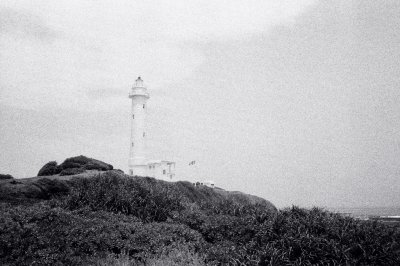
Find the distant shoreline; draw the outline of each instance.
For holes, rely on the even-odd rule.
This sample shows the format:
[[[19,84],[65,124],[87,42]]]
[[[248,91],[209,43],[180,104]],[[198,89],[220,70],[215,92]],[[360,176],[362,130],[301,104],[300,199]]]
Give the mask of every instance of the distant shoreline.
[[[358,219],[365,220],[375,220],[385,222],[396,222],[400,223],[400,207],[337,207],[335,208],[326,208],[330,211],[338,213]]]

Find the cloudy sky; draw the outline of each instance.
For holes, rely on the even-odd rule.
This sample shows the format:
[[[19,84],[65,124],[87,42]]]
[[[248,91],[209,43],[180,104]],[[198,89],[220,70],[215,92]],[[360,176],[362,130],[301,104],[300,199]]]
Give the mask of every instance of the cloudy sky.
[[[0,9],[0,172],[20,177],[34,176],[43,164],[51,160],[62,162],[65,158],[82,154],[103,160],[126,172],[129,152],[130,123],[128,92],[137,76],[143,76],[151,97],[148,104],[148,158],[176,160],[178,177],[188,180],[211,179],[227,190],[239,190],[264,197],[280,207],[292,204],[303,206],[395,206],[400,200],[400,1],[372,1],[358,0],[312,1],[223,0],[203,1],[178,0],[170,1],[26,1],[1,0]],[[196,159],[196,166],[187,165]]]

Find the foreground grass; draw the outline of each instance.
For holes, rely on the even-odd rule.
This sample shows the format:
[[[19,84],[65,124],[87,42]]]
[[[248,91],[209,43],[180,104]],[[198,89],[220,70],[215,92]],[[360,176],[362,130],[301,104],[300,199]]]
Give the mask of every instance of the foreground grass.
[[[102,266],[132,266],[137,265],[160,266],[201,266],[206,265],[203,258],[189,250],[186,246],[181,246],[173,249],[169,251],[155,257],[148,258],[145,262],[141,263],[136,260],[132,259],[128,254],[124,254],[114,255],[109,254],[106,258],[102,258],[97,261],[95,265]]]
[[[386,226],[378,222],[361,221],[315,208],[309,210],[293,207],[277,211],[267,202],[250,200],[243,196],[225,195],[208,188],[197,188],[188,183],[167,183],[149,178],[132,178],[112,171],[90,178],[76,178],[69,181],[45,180],[40,181],[41,190],[23,189],[21,199],[11,201],[6,195],[18,197],[19,193],[9,191],[3,187],[0,206],[0,265],[52,265],[56,264],[79,265],[270,265],[400,265],[400,232],[395,228]]]

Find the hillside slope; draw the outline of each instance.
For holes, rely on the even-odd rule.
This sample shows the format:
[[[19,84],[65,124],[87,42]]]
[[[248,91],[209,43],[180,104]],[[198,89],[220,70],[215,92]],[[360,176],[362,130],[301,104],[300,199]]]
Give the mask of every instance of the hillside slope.
[[[150,178],[128,176],[117,170],[98,171],[86,170],[78,175],[66,176],[54,175],[21,180],[0,180],[0,264],[5,265],[197,265],[306,265],[314,264],[339,265],[400,265],[400,231],[376,222],[365,222],[316,209],[306,210],[295,207],[278,211],[271,203],[263,199],[241,193],[194,186],[187,182],[170,183]]]
[[[57,174],[43,177],[37,177],[0,182],[0,199],[5,202],[9,201],[14,202],[18,201],[28,203],[48,199],[56,195],[63,194],[68,194],[72,186],[81,179],[87,179],[102,180],[102,177],[109,176],[131,181],[136,189],[142,189],[161,190],[166,189],[178,196],[182,202],[190,203],[200,202],[203,204],[211,204],[219,202],[229,201],[233,204],[248,205],[260,205],[271,211],[276,211],[276,207],[268,201],[262,198],[236,191],[232,192],[226,191],[222,189],[214,189],[204,186],[197,187],[188,182],[183,181],[173,182],[167,182],[148,177],[136,177],[129,176],[118,170],[111,170],[104,172],[100,172],[96,170],[88,170],[75,175],[61,176]]]

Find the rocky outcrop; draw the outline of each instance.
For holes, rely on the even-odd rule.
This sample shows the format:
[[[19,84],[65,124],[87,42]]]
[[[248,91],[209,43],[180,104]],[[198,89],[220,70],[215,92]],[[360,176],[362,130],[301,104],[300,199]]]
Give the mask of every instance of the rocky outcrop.
[[[92,170],[105,171],[112,170],[113,166],[102,161],[91,158],[81,155],[75,157],[67,158],[62,164],[58,165],[56,161],[51,161],[44,165],[38,172],[38,176],[50,176],[59,174],[63,176],[68,175],[73,175],[85,172],[87,170]]]

